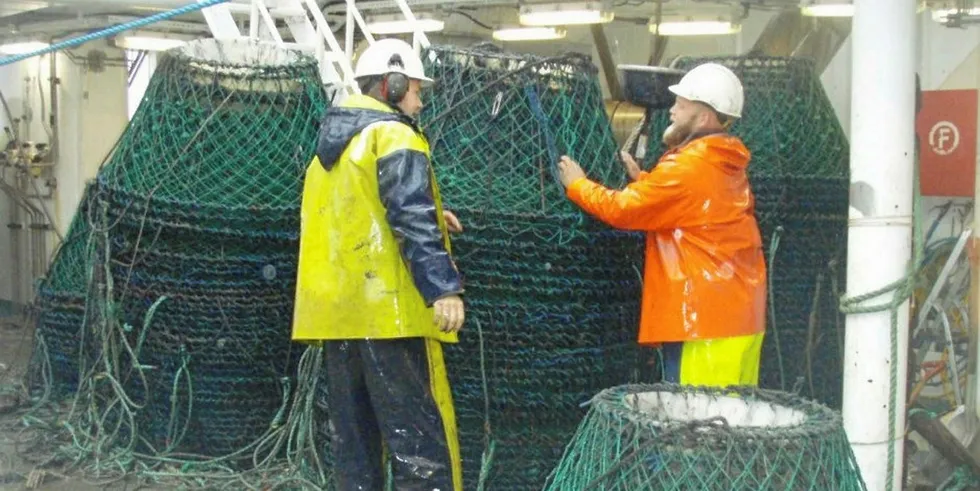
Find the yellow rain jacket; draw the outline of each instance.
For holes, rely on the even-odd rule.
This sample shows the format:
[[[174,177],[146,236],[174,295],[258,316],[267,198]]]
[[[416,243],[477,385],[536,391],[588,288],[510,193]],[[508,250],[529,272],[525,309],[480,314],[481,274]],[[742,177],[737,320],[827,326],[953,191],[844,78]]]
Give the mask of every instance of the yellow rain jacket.
[[[441,332],[434,320],[433,303],[443,296],[463,293],[462,279],[450,255],[450,247],[437,184],[430,163],[430,150],[425,137],[414,121],[386,104],[364,95],[349,96],[341,106],[328,109],[321,127],[316,155],[307,169],[302,197],[300,245],[292,337],[295,341],[421,337],[456,343],[457,334]]]

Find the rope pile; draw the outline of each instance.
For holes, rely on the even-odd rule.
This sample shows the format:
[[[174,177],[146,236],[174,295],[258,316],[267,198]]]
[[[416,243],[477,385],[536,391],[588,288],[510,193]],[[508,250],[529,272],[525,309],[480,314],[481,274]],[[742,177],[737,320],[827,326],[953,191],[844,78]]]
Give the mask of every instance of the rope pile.
[[[731,129],[731,133],[740,137],[752,153],[749,175],[756,201],[756,212],[767,253],[770,299],[760,383],[763,387],[787,390],[794,389],[832,407],[840,407],[842,394],[843,321],[838,309],[838,297],[845,291],[847,219],[849,188],[849,145],[811,61],[803,58],[753,57],[682,58],[673,66],[686,70],[705,62],[717,62],[729,67],[738,75],[743,83],[746,101],[743,116]],[[654,159],[662,153],[660,138],[669,123],[668,111],[656,111],[650,125],[648,157]]]
[[[598,394],[592,402],[590,411],[547,483],[546,490],[596,490],[619,491],[646,489],[670,490],[743,491],[825,490],[856,491],[865,489],[839,416],[829,408],[787,393],[751,388],[712,389],[658,384],[613,387]]]
[[[556,178],[556,163],[562,153],[580,160],[591,178],[620,187],[625,175],[616,161],[616,145],[604,110],[595,67],[582,55],[541,58],[504,53],[486,45],[469,49],[434,47],[424,56],[427,71],[439,84],[425,99],[427,105],[421,119],[434,146],[434,164],[447,208],[457,213],[467,230],[452,242],[457,263],[467,282],[467,326],[458,345],[448,347],[446,355],[457,411],[467,485],[509,490],[540,489],[584,413],[580,406],[601,389],[633,378],[636,365],[635,340],[640,293],[641,236],[617,232],[588,218],[567,201]]]
[[[327,105],[315,60],[262,43],[202,40],[162,56],[142,103],[87,195],[42,291],[73,293],[73,317],[58,324],[63,306],[43,297],[34,372],[54,374],[66,387],[78,381],[70,412],[52,429],[67,430],[72,444],[62,444],[48,464],[67,454],[92,475],[138,472],[144,477],[198,480],[219,475],[240,490],[245,478],[231,468],[251,457],[252,480],[291,478],[286,471],[269,472],[273,460],[312,442],[297,435],[311,433],[309,394],[315,389],[314,360],[300,364],[302,352],[290,342],[290,331],[298,246],[300,184],[314,150],[321,114]]]

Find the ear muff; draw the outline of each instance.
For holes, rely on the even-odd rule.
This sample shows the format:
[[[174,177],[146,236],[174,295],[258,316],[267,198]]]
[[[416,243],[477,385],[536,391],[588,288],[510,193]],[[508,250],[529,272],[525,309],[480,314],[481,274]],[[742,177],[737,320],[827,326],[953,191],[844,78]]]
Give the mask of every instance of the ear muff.
[[[409,78],[404,74],[396,72],[392,72],[385,75],[382,81],[381,89],[382,95],[386,101],[392,104],[399,104],[405,97],[409,88]]]

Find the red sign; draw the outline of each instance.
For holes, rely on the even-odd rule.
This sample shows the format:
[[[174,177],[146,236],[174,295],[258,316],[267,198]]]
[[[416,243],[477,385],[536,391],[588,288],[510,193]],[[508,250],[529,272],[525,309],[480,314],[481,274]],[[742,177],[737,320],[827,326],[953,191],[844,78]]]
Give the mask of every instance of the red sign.
[[[920,146],[920,172],[921,194],[930,196],[974,197],[977,144],[978,97],[977,90],[922,91],[922,109],[917,118],[916,131]]]

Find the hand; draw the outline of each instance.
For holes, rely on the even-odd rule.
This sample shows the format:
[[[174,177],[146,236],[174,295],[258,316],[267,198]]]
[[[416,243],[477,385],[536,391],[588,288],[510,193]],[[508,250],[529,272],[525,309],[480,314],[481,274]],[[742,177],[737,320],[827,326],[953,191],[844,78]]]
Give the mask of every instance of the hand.
[[[571,183],[580,178],[587,177],[579,164],[567,156],[562,156],[558,164],[560,175],[560,180],[563,186],[567,188]]]
[[[451,212],[447,210],[443,210],[443,214],[447,227],[448,231],[452,233],[459,233],[463,232],[463,228],[458,218]]]
[[[465,311],[462,299],[457,295],[452,295],[436,300],[433,307],[435,315],[434,320],[442,332],[453,333],[458,332],[461,328],[463,324],[465,316]]]
[[[635,181],[639,177],[641,170],[639,166],[633,157],[629,153],[625,151],[621,151],[620,154],[622,161],[623,166],[628,176],[631,181]]]

